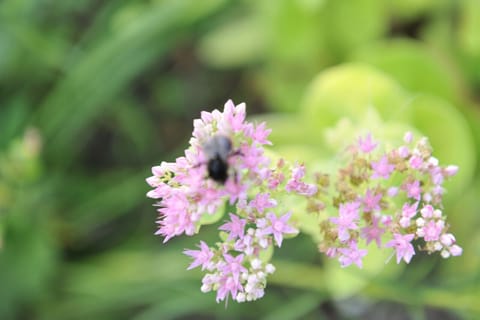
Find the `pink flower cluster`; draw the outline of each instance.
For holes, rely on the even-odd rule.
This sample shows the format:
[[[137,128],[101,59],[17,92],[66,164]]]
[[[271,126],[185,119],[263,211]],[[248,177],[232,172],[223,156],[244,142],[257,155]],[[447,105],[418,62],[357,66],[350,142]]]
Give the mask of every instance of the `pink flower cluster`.
[[[301,165],[290,166],[282,160],[271,166],[272,161],[264,153],[264,146],[271,144],[267,139],[270,132],[263,123],[255,125],[245,120],[245,104],[234,105],[233,101],[227,101],[223,111],[201,112],[201,119],[194,120],[194,129],[189,148],[185,152],[185,156],[178,158],[175,163],[163,162],[160,166],[152,168],[153,176],[146,180],[153,189],[146,196],[158,199],[159,227],[157,234],[162,235],[165,242],[172,238],[183,234],[192,235],[199,232],[203,217],[220,213],[225,202],[229,201],[235,208],[229,215],[230,220],[219,227],[222,242],[211,248],[203,240],[199,246],[199,250],[185,250],[184,253],[194,259],[189,268],[201,267],[206,273],[203,279],[202,292],[217,291],[217,302],[230,298],[239,302],[256,300],[264,295],[267,275],[273,273],[275,269],[265,256],[269,248],[275,246],[280,247],[285,235],[294,235],[298,232],[291,221],[291,213],[281,209],[273,195],[289,192],[302,196],[313,196],[316,191],[316,185],[304,183],[305,168]],[[216,170],[226,170],[227,178],[224,184],[215,180],[210,171],[210,164]],[[207,145],[215,150],[206,150]]]
[[[402,259],[408,264],[416,253],[415,248],[431,253],[438,252],[445,258],[461,255],[462,251],[451,232],[442,211],[443,181],[457,173],[457,166],[441,167],[425,137],[413,143],[413,134],[406,133],[403,146],[387,151],[380,151],[380,145],[371,134],[359,138],[350,149],[351,160],[333,178],[327,174],[314,174],[315,183],[309,183],[304,164],[289,164],[282,159],[274,161],[264,153],[270,131],[263,122],[256,125],[245,120],[245,104],[236,105],[229,100],[222,111],[202,112],[200,119],[194,120],[194,128],[190,144],[184,155],[172,163],[163,162],[152,169],[153,175],[146,180],[153,189],[146,195],[158,200],[158,235],[164,236],[164,243],[173,237],[185,234],[190,236],[198,233],[202,225],[221,220],[226,202],[229,202],[228,220],[218,225],[220,241],[213,247],[201,240],[197,250],[185,250],[184,254],[193,259],[188,269],[199,267],[205,272],[202,282],[201,292],[215,291],[217,302],[232,299],[238,302],[252,301],[263,297],[267,282],[267,276],[276,270],[270,262],[273,247],[281,247],[285,237],[291,237],[299,233],[297,212],[288,207],[287,197],[299,197],[306,199],[306,212],[314,214],[333,207],[338,214],[321,222],[319,227],[324,237],[318,248],[330,258],[337,258],[343,268],[352,264],[361,268],[363,259],[368,253],[366,246],[373,242],[380,248],[393,250],[398,264]],[[298,211],[298,198],[293,202]]]
[[[413,241],[418,244],[418,248],[429,253],[438,252],[445,258],[461,255],[462,250],[455,242],[455,237],[448,230],[448,226],[445,221],[446,217],[441,211],[443,190],[442,184],[446,179],[456,174],[458,167],[454,166],[441,167],[437,159],[432,156],[432,150],[425,137],[413,144],[413,134],[407,132],[404,137],[405,144],[387,152],[374,152],[378,145],[370,134],[358,140],[357,144],[351,148],[351,160],[346,167],[340,170],[336,187],[338,193],[334,198],[338,204],[338,216],[330,218],[326,223],[321,224],[325,241],[318,246],[328,257],[337,257],[342,267],[352,264],[362,267],[362,258],[367,254],[367,250],[362,248],[362,243],[368,244],[373,241],[381,248],[391,248],[395,250],[397,264],[403,259],[408,264],[415,253]]]

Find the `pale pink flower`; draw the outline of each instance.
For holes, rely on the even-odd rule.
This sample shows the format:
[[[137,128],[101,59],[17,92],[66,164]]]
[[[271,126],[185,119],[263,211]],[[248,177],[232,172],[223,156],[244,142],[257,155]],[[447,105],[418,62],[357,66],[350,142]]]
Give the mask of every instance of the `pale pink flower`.
[[[405,143],[410,144],[413,140],[413,136],[412,132],[409,131],[404,134],[404,138],[403,139]]]
[[[407,193],[407,197],[412,198],[418,201],[419,199],[420,201],[421,196],[422,188],[421,190],[420,182],[417,180],[414,181],[410,183],[406,183],[404,187]]]
[[[214,255],[214,254],[210,249],[207,244],[203,241],[200,241],[200,250],[184,250],[184,254],[194,258],[194,260],[189,266],[187,269],[188,270],[192,269],[201,265],[203,270],[207,268],[208,270],[211,266],[211,260]]]
[[[375,179],[376,178],[381,178],[388,179],[395,168],[395,166],[391,164],[389,164],[388,159],[385,155],[377,162],[372,162],[371,165],[374,172],[371,178]]]
[[[278,217],[273,213],[268,213],[267,218],[270,222],[267,226],[263,231],[263,234],[267,235],[269,234],[273,234],[276,243],[278,247],[281,247],[282,242],[283,238],[283,234],[293,234],[299,231],[293,227],[288,223],[292,212],[287,212],[284,216]]]
[[[339,261],[342,267],[345,267],[350,265],[354,263],[355,264],[360,268],[362,268],[363,267],[362,262],[362,258],[366,255],[368,251],[365,249],[359,249],[356,242],[353,241],[349,243],[349,247],[345,248],[339,248],[338,251],[341,254],[339,258]]]
[[[356,222],[359,218],[359,210],[360,204],[357,202],[349,202],[351,203],[340,204],[339,211],[339,217],[331,217],[330,220],[333,223],[337,225],[338,234],[338,238],[340,242],[345,242],[350,239],[350,235],[349,230],[354,230],[358,229]]]
[[[375,241],[378,247],[380,248],[381,246],[381,238],[384,233],[385,233],[385,229],[380,227],[379,225],[380,219],[378,216],[373,215],[371,225],[365,226],[367,227],[362,228],[361,233],[362,237],[366,240],[367,246],[371,241]]]
[[[405,228],[409,226],[411,218],[412,218],[416,215],[419,202],[418,201],[416,202],[411,204],[407,203],[404,204],[402,208],[402,216],[400,220],[400,225]]]
[[[369,189],[367,189],[365,196],[363,199],[363,202],[364,206],[363,211],[366,212],[378,211],[381,209],[380,206],[380,199],[381,201],[383,195],[381,193],[375,194]]]
[[[302,181],[305,174],[305,169],[304,165],[295,165],[292,170],[292,177],[287,183],[285,188],[287,192],[295,192],[300,195],[313,196],[317,191],[317,186],[313,184],[308,184]]]
[[[459,167],[455,165],[448,165],[444,170],[445,173],[448,177],[456,175],[456,174],[458,171]]]
[[[440,221],[436,222],[432,220],[431,219],[423,228],[423,232],[424,236],[423,237],[425,241],[435,241],[439,240],[439,239],[444,227],[444,224]]]
[[[371,133],[368,133],[364,139],[361,137],[358,138],[358,146],[363,153],[369,153],[375,149],[377,147],[378,143],[375,142],[372,138],[372,137]]]
[[[387,243],[384,247],[391,247],[395,248],[396,252],[396,257],[397,265],[403,259],[408,264],[415,253],[414,248],[411,242],[414,238],[414,234],[408,234],[404,235],[397,233],[393,234],[394,238]]]
[[[265,210],[266,209],[271,208],[276,206],[278,202],[274,199],[270,198],[270,194],[268,193],[260,193],[256,195],[254,199],[250,201],[250,207],[255,208],[262,215]]]
[[[460,256],[462,254],[463,250],[460,246],[456,245],[454,245],[450,247],[450,252],[452,255],[453,256]]]
[[[237,237],[241,239],[244,235],[244,229],[246,224],[246,220],[244,219],[240,219],[237,215],[230,213],[230,217],[231,221],[226,223],[219,227],[219,230],[226,231],[228,234],[228,240],[232,240],[237,238]]]
[[[423,160],[420,156],[414,155],[410,158],[409,163],[410,167],[417,170],[421,168],[423,164]]]

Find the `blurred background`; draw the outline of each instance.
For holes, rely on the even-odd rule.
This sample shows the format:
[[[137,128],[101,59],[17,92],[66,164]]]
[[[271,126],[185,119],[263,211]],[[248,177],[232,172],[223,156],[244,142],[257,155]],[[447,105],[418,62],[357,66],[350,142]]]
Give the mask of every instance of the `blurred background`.
[[[478,159],[480,152],[480,2],[476,0],[211,0],[65,1],[43,0],[1,0],[0,13],[0,319],[386,319],[472,319],[480,317],[480,187]],[[277,152],[301,158],[320,169],[346,139],[366,127],[387,140],[407,128],[428,135],[442,164],[460,164],[460,174],[451,182],[445,204],[451,227],[464,251],[463,256],[447,260],[418,254],[407,268],[382,262],[363,272],[326,263],[308,235],[286,241],[273,259],[278,271],[272,277],[263,300],[245,304],[216,304],[214,295],[199,292],[201,273],[185,270],[189,259],[180,253],[202,239],[214,244],[217,238],[215,227],[204,227],[201,236],[176,238],[164,246],[160,237],[154,236],[156,215],[152,200],[145,197],[150,167],[182,155],[191,133],[193,120],[203,110],[221,109],[228,98],[247,103],[248,114],[268,121]]]

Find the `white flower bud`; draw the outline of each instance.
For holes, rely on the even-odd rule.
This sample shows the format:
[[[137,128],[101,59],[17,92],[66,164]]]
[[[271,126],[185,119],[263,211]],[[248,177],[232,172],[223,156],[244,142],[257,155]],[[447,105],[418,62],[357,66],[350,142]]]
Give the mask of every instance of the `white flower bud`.
[[[450,252],[449,252],[446,250],[442,250],[441,252],[441,256],[446,259],[447,258],[451,257],[450,256]]]
[[[255,270],[260,268],[262,264],[262,261],[260,259],[256,258],[252,260],[251,263],[252,268]]]
[[[425,234],[423,228],[418,228],[416,232],[417,236],[420,237],[424,237]]]
[[[420,217],[416,219],[416,225],[419,227],[423,227],[425,224],[425,220],[422,218]]]
[[[269,274],[271,274],[275,272],[275,267],[271,264],[267,264],[265,268],[266,272]]]
[[[211,291],[212,289],[211,285],[207,284],[203,284],[201,287],[201,292],[205,293]]]
[[[246,298],[244,293],[243,292],[239,292],[236,297],[236,301],[242,303],[240,302],[245,302],[245,300]]]
[[[437,242],[434,243],[434,249],[435,251],[439,251],[442,250],[443,247],[442,247],[441,243],[437,241]]]
[[[440,161],[436,158],[432,156],[432,158],[431,156],[428,160],[428,163],[434,166],[438,166],[439,162]]]

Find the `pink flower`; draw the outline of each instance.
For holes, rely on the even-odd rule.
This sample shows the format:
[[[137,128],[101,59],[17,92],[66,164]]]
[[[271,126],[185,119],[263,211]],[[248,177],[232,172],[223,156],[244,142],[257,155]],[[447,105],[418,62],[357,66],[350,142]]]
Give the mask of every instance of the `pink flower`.
[[[406,183],[404,187],[407,193],[407,196],[410,198],[416,199],[417,201],[420,200],[422,190],[420,186],[420,182],[417,180],[414,181],[410,183]]]
[[[374,215],[373,214],[371,225],[362,228],[361,233],[362,237],[366,239],[367,246],[372,240],[374,240],[379,248],[381,247],[381,236],[385,233],[385,229],[378,226],[380,218]]]
[[[389,164],[388,159],[385,155],[377,162],[372,162],[371,166],[374,171],[374,172],[371,178],[373,179],[376,178],[382,178],[387,179],[389,178],[391,173],[394,171],[395,167],[394,165]]]
[[[231,213],[230,214],[231,221],[226,223],[218,228],[221,230],[228,232],[228,240],[233,240],[237,238],[237,237],[241,239],[243,238],[244,234],[244,229],[246,224],[246,220],[242,219],[241,219],[236,215],[235,215]]]
[[[226,122],[221,122],[221,126],[222,125],[228,124],[233,132],[239,132],[243,130],[244,126],[244,122],[246,114],[245,109],[245,103],[242,103],[236,106],[235,105],[232,100],[228,100],[225,104],[224,108],[224,112],[223,114],[225,118]]]
[[[431,219],[423,228],[424,240],[427,241],[435,241],[439,240],[439,239],[444,227],[444,225],[443,221],[440,221],[436,222],[432,220]]]
[[[447,177],[454,176],[458,171],[458,166],[454,165],[448,165],[444,170],[445,173]]]
[[[433,217],[434,213],[434,208],[430,205],[425,205],[420,211],[423,218],[428,219]]]
[[[271,208],[276,206],[277,204],[276,200],[270,198],[270,194],[268,193],[258,193],[252,201],[250,201],[250,207],[255,208],[262,215],[265,210],[266,209]]]
[[[403,259],[408,264],[415,253],[414,248],[411,242],[414,238],[414,234],[409,234],[403,235],[398,233],[394,233],[394,238],[385,245],[385,247],[394,247],[396,250],[396,255],[397,265]]]
[[[262,145],[270,145],[273,144],[269,141],[267,139],[270,134],[272,130],[266,128],[266,124],[267,123],[263,122],[259,124],[258,124],[254,130],[252,130],[251,137],[253,140]]]
[[[225,190],[230,197],[230,204],[234,203],[238,200],[244,199],[246,197],[247,185],[234,181],[236,179],[230,179],[226,181],[225,186]]]
[[[402,217],[400,220],[400,225],[405,228],[409,226],[411,218],[412,218],[416,215],[419,202],[418,201],[412,204],[406,203],[403,205],[402,212]]]
[[[413,138],[413,136],[412,132],[408,131],[409,132],[406,132],[403,139],[404,139],[404,142],[408,144],[412,142]]]
[[[363,268],[362,262],[362,258],[366,255],[368,251],[364,249],[358,249],[357,243],[353,241],[351,241],[348,248],[339,248],[338,250],[341,255],[339,258],[342,268],[350,265],[354,262],[359,268]]]
[[[243,260],[244,256],[245,255],[241,254],[236,257],[231,256],[230,254],[224,254],[223,257],[224,257],[225,265],[220,268],[221,272],[226,275],[232,275],[235,280],[239,280],[241,272],[246,272],[247,270],[243,265]]]
[[[390,187],[387,191],[387,195],[392,198],[396,196],[398,193],[399,188],[397,187]]]
[[[226,299],[228,296],[230,294],[234,300],[236,299],[238,292],[243,290],[243,288],[239,280],[231,276],[230,276],[222,278],[219,282],[218,285],[216,300],[217,303]]]
[[[456,245],[454,245],[450,247],[450,252],[452,255],[453,256],[460,256],[462,254],[463,250],[460,246]]]
[[[295,192],[300,195],[313,196],[317,191],[317,186],[313,184],[308,184],[300,180],[305,176],[305,170],[304,165],[296,165],[292,170],[292,177],[287,183],[285,188],[287,192]]]
[[[289,212],[284,215],[278,218],[274,213],[267,213],[267,217],[270,223],[263,231],[263,234],[267,235],[269,234],[273,234],[276,243],[278,247],[281,247],[282,242],[283,238],[283,234],[293,234],[299,231],[288,224],[292,212]]]
[[[378,143],[374,142],[374,141],[372,138],[371,133],[368,133],[364,140],[362,137],[359,137],[358,140],[358,146],[363,153],[369,153],[375,149],[377,147]]]
[[[421,168],[423,163],[423,159],[420,156],[414,155],[410,158],[409,162],[410,166],[410,167],[417,170]]]
[[[339,241],[344,242],[350,239],[350,234],[348,230],[356,230],[358,227],[355,221],[359,219],[359,212],[358,212],[360,204],[357,202],[349,202],[351,203],[340,204],[339,211],[339,217],[331,217],[330,220],[332,223],[337,224],[338,232],[338,237]]]
[[[207,244],[203,241],[201,241],[200,244],[200,250],[184,250],[184,254],[194,258],[194,260],[189,266],[187,269],[188,270],[195,268],[201,265],[203,271],[206,267],[208,269],[210,268],[211,260],[214,255],[214,254],[210,249]]]
[[[364,212],[367,212],[378,211],[381,209],[379,203],[380,205],[380,200],[382,199],[382,195],[381,193],[375,194],[372,193],[370,189],[367,189],[366,195],[363,199],[364,208]]]
[[[409,156],[410,152],[410,151],[407,146],[403,146],[399,147],[397,151],[398,155],[402,158],[407,158]]]

